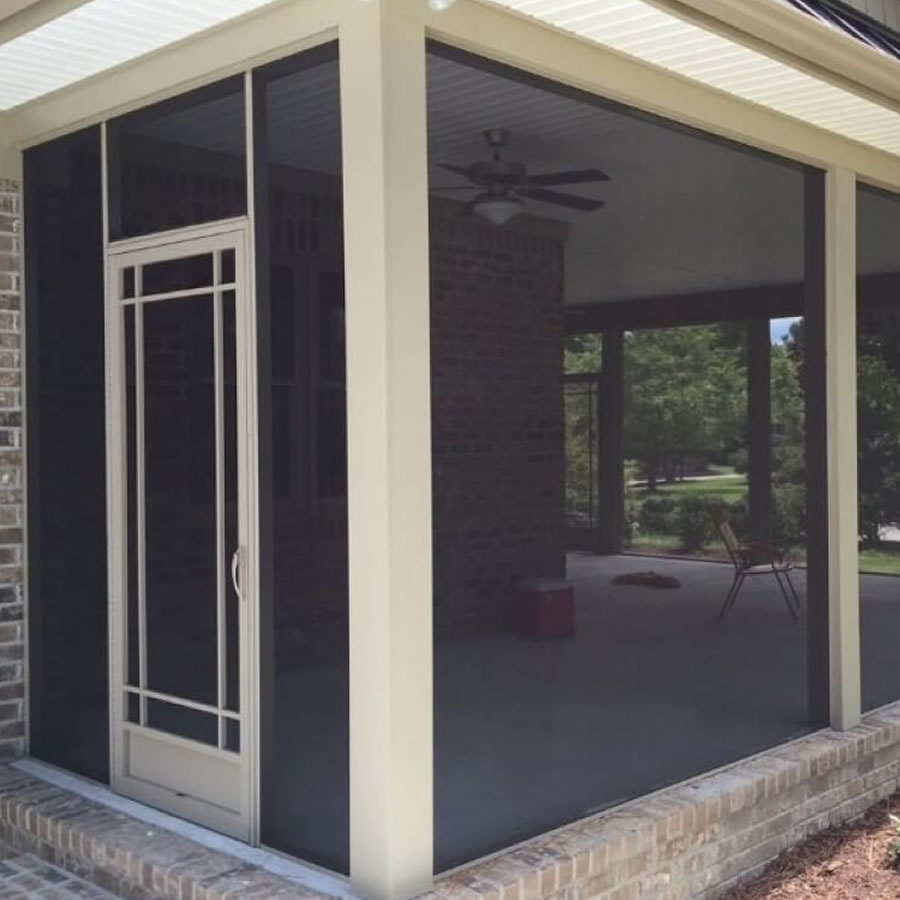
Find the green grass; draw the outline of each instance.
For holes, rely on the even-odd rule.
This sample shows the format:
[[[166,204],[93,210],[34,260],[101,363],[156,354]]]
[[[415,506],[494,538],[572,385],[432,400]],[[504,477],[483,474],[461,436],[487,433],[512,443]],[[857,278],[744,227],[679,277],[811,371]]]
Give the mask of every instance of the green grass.
[[[859,555],[859,567],[861,572],[872,574],[900,575],[900,549],[881,547],[861,549]]]
[[[739,499],[747,490],[746,478],[718,477],[702,481],[689,481],[659,484],[655,493],[649,491],[643,486],[631,486],[626,489],[629,497],[638,502],[651,496],[682,496],[688,494],[707,497],[720,497],[724,500],[731,501]]]

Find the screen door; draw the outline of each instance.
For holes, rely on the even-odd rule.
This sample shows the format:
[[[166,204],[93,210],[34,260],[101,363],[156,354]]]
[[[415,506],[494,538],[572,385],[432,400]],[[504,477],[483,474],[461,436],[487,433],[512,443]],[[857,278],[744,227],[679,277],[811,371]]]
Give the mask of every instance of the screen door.
[[[121,793],[247,841],[251,838],[251,737],[248,716],[252,596],[248,464],[252,401],[246,261],[246,227],[242,221],[125,241],[109,246],[107,278],[111,593],[113,787]]]

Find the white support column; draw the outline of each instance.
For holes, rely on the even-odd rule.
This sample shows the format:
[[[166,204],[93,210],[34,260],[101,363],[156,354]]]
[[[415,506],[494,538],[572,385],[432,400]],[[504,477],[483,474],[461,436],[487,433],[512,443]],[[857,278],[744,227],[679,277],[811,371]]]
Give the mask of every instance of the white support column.
[[[828,493],[829,624],[831,725],[836,729],[845,730],[857,725],[861,715],[860,632],[858,555],[857,464],[856,306],[856,179],[853,171],[832,168],[825,175],[825,317]]]
[[[347,6],[340,30],[347,335],[350,607],[350,846],[352,887],[358,895],[378,900],[410,897],[430,887],[433,868],[432,597],[429,283],[424,2],[420,0],[373,0]]]

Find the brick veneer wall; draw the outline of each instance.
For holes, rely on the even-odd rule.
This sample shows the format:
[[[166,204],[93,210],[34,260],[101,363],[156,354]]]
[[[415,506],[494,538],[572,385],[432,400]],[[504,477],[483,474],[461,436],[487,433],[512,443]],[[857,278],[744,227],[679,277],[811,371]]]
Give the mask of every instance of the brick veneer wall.
[[[24,748],[24,624],[23,583],[22,428],[20,322],[20,194],[18,181],[0,177],[0,757],[20,755]]]
[[[431,224],[431,332],[435,634],[440,638],[509,629],[515,582],[521,578],[558,577],[565,573],[563,514],[564,505],[563,368],[564,231],[553,223],[523,220],[500,229],[471,218],[460,218],[457,209],[443,209],[434,203]]]
[[[423,900],[709,900],[722,896],[730,887],[759,873],[785,849],[831,826],[855,818],[900,787],[900,702],[865,718],[861,725],[843,734],[828,729],[722,770],[588,818],[440,878]]]

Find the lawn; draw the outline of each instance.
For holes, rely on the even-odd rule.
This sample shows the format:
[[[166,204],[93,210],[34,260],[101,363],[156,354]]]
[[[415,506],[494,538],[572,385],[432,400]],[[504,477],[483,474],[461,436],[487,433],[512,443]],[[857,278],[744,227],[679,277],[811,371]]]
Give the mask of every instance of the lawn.
[[[688,494],[703,497],[709,500],[720,499],[726,504],[731,504],[741,499],[748,489],[745,476],[738,476],[724,467],[714,467],[716,476],[702,479],[660,484],[655,492],[651,494],[644,485],[630,485],[625,489],[628,504],[637,510],[649,496],[676,498]],[[680,548],[678,536],[674,534],[645,532],[636,534],[630,551],[638,553],[715,558],[724,558],[724,549],[719,539],[708,542],[698,553],[690,554]],[[871,574],[900,575],[900,545],[885,543],[878,547],[861,549],[859,555],[859,568],[862,573]],[[805,559],[805,548],[798,547],[791,550],[790,555],[800,565]]]
[[[895,544],[884,544],[877,548],[871,548],[861,549],[859,555],[859,563],[860,571],[870,574],[877,574],[900,575],[900,547]]]
[[[662,484],[658,486],[654,496],[671,496],[675,497],[690,494],[712,498],[719,497],[729,503],[739,499],[747,492],[747,484],[744,476],[722,475],[715,477],[709,477],[703,480],[686,481]],[[627,489],[629,495],[639,502],[649,496],[650,492],[644,486],[632,486]]]

